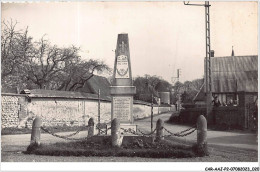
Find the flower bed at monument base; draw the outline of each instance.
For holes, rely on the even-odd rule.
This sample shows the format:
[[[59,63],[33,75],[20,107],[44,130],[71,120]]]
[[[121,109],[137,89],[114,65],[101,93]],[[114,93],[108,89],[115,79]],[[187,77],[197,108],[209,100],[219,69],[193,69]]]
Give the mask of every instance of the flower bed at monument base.
[[[166,141],[155,142],[151,142],[144,140],[137,139],[132,142],[127,142],[123,143],[121,147],[112,147],[110,137],[107,137],[101,142],[84,141],[62,142],[57,143],[53,144],[42,144],[39,146],[33,146],[35,145],[28,146],[27,151],[23,152],[26,154],[46,155],[53,156],[101,156],[108,157],[106,156],[129,157],[134,157],[157,158],[189,158],[200,156],[205,156],[205,154],[201,154],[201,151],[198,152],[195,146],[191,147],[185,146],[175,145],[170,142]]]

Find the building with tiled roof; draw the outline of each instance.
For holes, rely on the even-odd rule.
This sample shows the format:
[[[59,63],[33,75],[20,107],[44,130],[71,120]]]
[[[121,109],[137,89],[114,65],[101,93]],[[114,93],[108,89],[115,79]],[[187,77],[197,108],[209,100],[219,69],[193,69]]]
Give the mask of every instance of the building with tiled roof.
[[[100,76],[95,75],[84,84],[83,88],[82,88],[78,90],[77,91],[89,93],[96,94],[98,94],[98,90],[100,89],[100,95],[106,96],[110,96],[110,88],[111,84],[109,82],[107,78]]]
[[[258,86],[258,55],[252,56],[238,56],[216,57],[212,57],[211,60],[212,84],[212,91],[213,97],[217,95],[219,100],[222,105],[227,104],[231,101],[231,99],[239,104],[239,92],[243,92],[246,94],[250,94],[254,102],[257,98]],[[196,96],[195,95],[194,102],[197,104],[205,104],[205,89],[204,84]]]

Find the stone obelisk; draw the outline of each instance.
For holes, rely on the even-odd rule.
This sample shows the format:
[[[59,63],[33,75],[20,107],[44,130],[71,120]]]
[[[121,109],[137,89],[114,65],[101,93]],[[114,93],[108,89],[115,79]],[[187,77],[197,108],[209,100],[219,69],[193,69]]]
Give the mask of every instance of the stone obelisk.
[[[113,76],[112,85],[110,88],[110,92],[112,97],[111,112],[112,110],[111,117],[111,121],[115,118],[117,118],[120,122],[120,123],[124,125],[124,124],[128,125],[133,124],[133,96],[136,92],[136,89],[134,85],[133,87],[132,75],[130,57],[129,45],[128,34],[118,34],[117,45],[115,55],[115,59]]]

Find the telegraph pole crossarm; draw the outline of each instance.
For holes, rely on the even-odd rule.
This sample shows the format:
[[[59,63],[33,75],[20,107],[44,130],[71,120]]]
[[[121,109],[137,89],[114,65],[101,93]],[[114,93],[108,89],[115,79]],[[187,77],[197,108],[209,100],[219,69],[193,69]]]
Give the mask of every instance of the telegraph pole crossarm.
[[[197,6],[205,6],[205,4],[191,4],[189,3],[190,1],[185,2],[184,0],[184,5],[188,5]]]

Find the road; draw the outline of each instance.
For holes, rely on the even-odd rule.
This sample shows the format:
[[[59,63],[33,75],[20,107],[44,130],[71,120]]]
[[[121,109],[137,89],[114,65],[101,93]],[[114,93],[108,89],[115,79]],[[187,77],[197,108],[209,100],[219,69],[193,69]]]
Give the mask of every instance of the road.
[[[253,150],[258,150],[258,145],[256,141],[257,139],[257,135],[252,133],[242,132],[244,131],[238,132],[239,131],[234,132],[230,131],[218,131],[208,130],[207,135],[207,141],[209,145],[224,146],[226,147],[241,148]],[[184,130],[190,128],[189,126],[172,124],[166,123],[166,122],[169,118],[171,115],[171,113],[166,113],[161,115],[153,117],[153,125],[155,129],[156,123],[156,122],[159,118],[165,122],[164,127],[173,133],[176,133]],[[143,131],[151,132],[151,121],[150,117],[145,119],[139,120],[135,121],[135,122],[140,130],[145,130]],[[190,143],[196,143],[197,136],[197,132],[196,131],[193,133],[183,138],[172,137],[173,140],[187,142],[187,144]],[[168,135],[167,131],[164,135]]]
[[[232,161],[236,162],[243,161],[253,161],[253,162],[257,161],[257,150],[256,135],[254,134],[242,132],[230,132],[214,131],[208,130],[208,142],[210,153],[209,157],[188,158],[178,159],[165,159],[143,158],[112,157],[53,157],[45,156],[29,155],[25,155],[22,153],[30,143],[30,134],[10,135],[5,135],[1,136],[1,143],[2,148],[1,153],[2,153],[1,158],[2,162],[8,162],[12,161],[19,162],[30,162],[34,161],[47,162],[73,162],[77,161],[84,162],[97,162],[95,161],[104,162],[109,162],[113,161],[120,162],[127,161],[134,162],[155,162],[160,161],[165,162],[169,161],[180,162],[186,161],[191,162],[191,161],[218,162],[223,162]],[[185,144],[190,145],[196,142],[196,131],[193,133],[183,138],[170,137],[166,138],[174,142],[181,144]],[[59,142],[67,142],[66,140],[55,137],[49,134],[41,133],[41,143],[45,144]],[[141,131],[148,133],[150,132],[150,118],[135,121],[135,123]],[[189,128],[188,126],[168,124],[169,123],[164,123],[165,128],[166,128],[172,132],[175,133],[183,130]],[[168,120],[171,114],[170,113],[167,113],[154,117],[154,128],[156,123],[159,118],[164,121]],[[84,131],[73,137],[76,138],[81,138],[87,136],[87,132]],[[61,135],[66,135],[73,132],[67,132],[65,133],[58,133]]]

